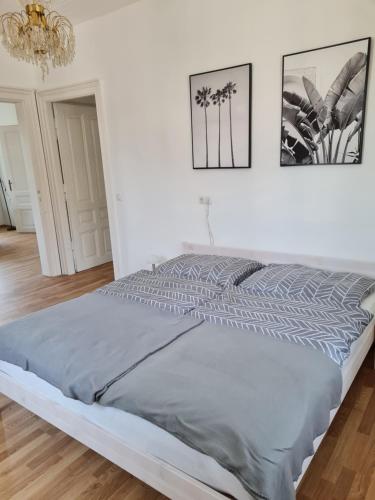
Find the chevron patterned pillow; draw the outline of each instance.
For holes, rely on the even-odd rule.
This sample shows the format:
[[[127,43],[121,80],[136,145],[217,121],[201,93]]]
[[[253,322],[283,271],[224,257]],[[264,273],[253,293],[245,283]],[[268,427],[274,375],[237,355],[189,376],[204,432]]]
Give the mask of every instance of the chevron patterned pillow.
[[[344,307],[331,301],[307,301],[291,298],[277,297],[273,295],[258,295],[250,294],[240,287],[230,287],[217,298],[204,303],[191,310],[188,314],[198,319],[202,319],[214,324],[236,328],[246,329],[256,334],[266,335],[276,339],[302,345],[306,347],[320,350],[341,366],[350,353],[350,346],[361,335],[372,319],[373,314],[358,307]]]
[[[243,258],[209,255],[183,254],[162,264],[157,268],[156,273],[160,275],[203,281],[220,286],[224,288],[231,285],[235,285],[263,267],[259,262]]]
[[[182,279],[171,276],[163,276],[146,270],[142,270],[115,281],[96,290],[96,292],[105,295],[117,296],[126,300],[133,301],[148,305],[179,314],[185,314],[199,305],[203,305],[206,301],[213,300],[222,294],[222,288],[214,284],[208,283],[204,281]]]
[[[293,264],[271,264],[243,281],[239,286],[243,290],[255,295],[271,295],[285,298],[309,301],[330,301],[346,307],[358,307],[361,303],[375,288],[375,280],[354,273],[340,272],[333,272],[326,270],[316,269],[301,265]]]

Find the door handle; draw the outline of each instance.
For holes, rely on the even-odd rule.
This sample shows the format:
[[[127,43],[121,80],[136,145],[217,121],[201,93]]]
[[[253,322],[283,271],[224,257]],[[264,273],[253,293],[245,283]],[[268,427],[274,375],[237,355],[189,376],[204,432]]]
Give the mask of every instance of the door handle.
[[[8,180],[9,189],[12,193],[12,184],[11,180]]]

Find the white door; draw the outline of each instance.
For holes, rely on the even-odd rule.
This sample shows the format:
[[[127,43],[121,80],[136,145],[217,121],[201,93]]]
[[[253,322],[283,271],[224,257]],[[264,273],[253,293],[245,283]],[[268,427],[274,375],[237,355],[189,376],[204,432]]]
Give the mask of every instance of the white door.
[[[35,232],[30,194],[27,179],[25,159],[20,129],[18,125],[13,126],[0,126],[0,175],[2,179],[4,187],[9,210],[11,215],[13,225],[15,225],[18,232]]]
[[[56,103],[54,107],[57,133],[59,143],[62,171],[71,235],[76,271],[81,271],[104,263],[112,260],[109,225],[98,126],[96,108],[88,106]]]

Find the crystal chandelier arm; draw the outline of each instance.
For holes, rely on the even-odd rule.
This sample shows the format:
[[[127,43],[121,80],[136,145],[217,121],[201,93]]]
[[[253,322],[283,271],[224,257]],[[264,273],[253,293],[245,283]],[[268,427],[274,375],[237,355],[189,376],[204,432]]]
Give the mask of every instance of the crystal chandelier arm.
[[[0,22],[1,28],[0,33],[3,37],[3,43],[7,49],[8,47],[8,43],[12,47],[15,43],[15,38],[17,30],[21,30],[27,21],[27,16],[25,16],[23,12],[20,13],[16,12],[14,13],[8,12],[0,16]]]
[[[59,41],[59,45],[51,55],[53,67],[67,65],[73,61],[75,53],[75,41],[73,27],[70,21],[53,10],[47,16],[51,37],[53,39],[50,46],[54,46],[54,39],[57,37]]]
[[[24,12],[17,12],[11,13],[13,12],[7,12],[0,16],[0,19],[3,26],[5,22],[15,22],[20,25],[25,23],[27,16],[24,15]]]

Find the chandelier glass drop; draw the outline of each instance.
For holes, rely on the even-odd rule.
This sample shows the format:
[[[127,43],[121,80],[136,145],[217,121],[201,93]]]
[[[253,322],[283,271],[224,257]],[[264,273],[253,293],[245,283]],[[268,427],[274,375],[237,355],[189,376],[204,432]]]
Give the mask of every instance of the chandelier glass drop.
[[[11,56],[41,67],[43,79],[49,71],[49,63],[54,67],[65,66],[72,62],[75,54],[75,41],[72,23],[65,17],[51,9],[51,0],[19,0],[24,8],[21,12],[14,12],[6,13],[0,16],[0,28],[3,44]]]

